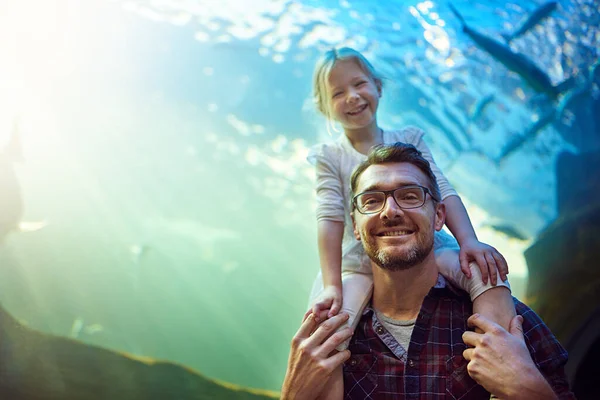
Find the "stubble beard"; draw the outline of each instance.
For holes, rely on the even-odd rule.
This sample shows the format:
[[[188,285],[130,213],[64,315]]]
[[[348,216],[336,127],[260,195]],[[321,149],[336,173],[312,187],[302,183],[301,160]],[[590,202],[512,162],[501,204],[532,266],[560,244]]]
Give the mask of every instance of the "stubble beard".
[[[374,263],[384,270],[395,271],[407,270],[418,265],[426,259],[433,249],[434,241],[433,235],[421,235],[417,238],[417,242],[410,248],[404,252],[391,254],[378,247],[373,239],[364,241],[365,252]],[[370,237],[363,234],[363,238]]]

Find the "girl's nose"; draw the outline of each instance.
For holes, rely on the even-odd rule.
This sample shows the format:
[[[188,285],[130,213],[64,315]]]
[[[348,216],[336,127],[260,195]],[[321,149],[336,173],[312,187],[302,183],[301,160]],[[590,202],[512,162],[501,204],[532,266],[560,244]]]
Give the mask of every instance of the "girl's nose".
[[[352,103],[356,102],[359,98],[359,96],[357,92],[353,90],[351,90],[348,94],[347,101],[348,103]]]

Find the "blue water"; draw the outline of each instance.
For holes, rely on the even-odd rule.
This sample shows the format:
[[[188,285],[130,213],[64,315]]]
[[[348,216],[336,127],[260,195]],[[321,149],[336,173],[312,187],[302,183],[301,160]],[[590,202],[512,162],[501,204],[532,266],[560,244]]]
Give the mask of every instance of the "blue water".
[[[532,59],[555,85],[573,76],[577,93],[561,115],[537,131],[529,128],[560,104],[539,93],[472,41],[445,2],[289,1],[224,1],[217,7],[210,1],[22,1],[1,7],[0,32],[4,63],[0,68],[0,150],[7,143],[17,123],[25,160],[11,165],[20,184],[25,210],[21,221],[41,228],[9,233],[0,246],[0,303],[30,327],[113,349],[174,361],[194,368],[207,376],[251,387],[278,390],[285,371],[289,342],[301,319],[312,280],[318,269],[312,171],[305,158],[308,147],[329,138],[324,120],[315,112],[310,97],[312,68],[319,54],[332,46],[349,45],[363,52],[387,77],[379,119],[385,129],[411,124],[422,126],[437,162],[464,199],[480,237],[500,248],[510,261],[514,292],[523,297],[528,273],[521,253],[558,214],[555,162],[561,151],[576,153],[600,149],[598,80],[589,82],[588,71],[600,55],[600,14],[594,1],[563,1],[547,19],[511,43],[511,49]],[[454,1],[470,26],[500,41],[536,8],[536,2]]]

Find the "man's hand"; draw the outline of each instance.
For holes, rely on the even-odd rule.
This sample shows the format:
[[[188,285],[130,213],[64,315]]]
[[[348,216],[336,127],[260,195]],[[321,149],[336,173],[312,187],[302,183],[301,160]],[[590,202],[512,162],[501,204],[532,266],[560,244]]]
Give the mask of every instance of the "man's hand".
[[[507,280],[508,268],[506,260],[494,247],[478,241],[477,239],[473,239],[461,244],[459,256],[462,271],[470,278],[471,274],[469,267],[470,261],[475,261],[481,270],[483,284],[487,284],[489,275],[492,285],[496,285],[498,272],[502,281]]]
[[[523,318],[519,315],[515,316],[510,323],[510,333],[499,325],[478,314],[474,314],[467,321],[469,326],[479,328],[484,333],[467,332],[463,333],[463,340],[468,347],[463,353],[464,358],[468,361],[467,370],[470,376],[492,394],[501,398],[512,399],[554,399],[556,396],[550,386],[534,364],[524,340],[522,325]]]
[[[348,318],[348,314],[340,313],[321,324],[318,328],[313,314],[307,315],[292,341],[287,370],[281,393],[281,400],[314,400],[321,394],[333,371],[350,357],[350,352],[346,350],[335,354],[331,354],[337,346],[353,335],[351,330],[347,328],[334,333]]]

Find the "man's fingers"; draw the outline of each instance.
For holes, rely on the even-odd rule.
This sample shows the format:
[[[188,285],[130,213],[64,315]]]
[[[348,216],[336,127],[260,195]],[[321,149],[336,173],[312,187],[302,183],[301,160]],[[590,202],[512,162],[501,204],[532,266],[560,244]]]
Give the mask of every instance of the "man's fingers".
[[[305,319],[297,332],[294,337],[294,340],[297,340],[306,338],[310,337],[311,333],[315,328],[317,325],[314,314],[310,313]]]
[[[465,331],[462,336],[463,341],[467,346],[474,347],[477,345],[482,335],[478,333],[470,331]]]
[[[490,280],[492,285],[495,286],[497,285],[497,281],[498,273],[497,266],[495,260],[492,255],[493,254],[487,253],[484,256],[489,270],[490,276]]]
[[[517,337],[522,340],[524,340],[524,335],[522,326],[523,318],[521,315],[515,315],[510,322],[509,331],[513,336]]]
[[[341,352],[339,352],[324,360],[323,364],[324,363],[328,370],[334,370],[339,366],[340,366],[351,357],[351,354],[349,350],[345,350]]]
[[[320,348],[318,352],[324,359],[335,350],[338,346],[351,337],[353,333],[351,329],[347,327],[336,332],[327,339]]]
[[[469,327],[478,328],[485,333],[495,329],[503,329],[499,325],[492,321],[481,315],[476,313],[468,318],[467,323]]]
[[[328,319],[319,326],[310,337],[310,345],[315,346],[319,346],[334,332],[344,323],[348,320],[349,316],[347,313],[341,313],[329,319]]]
[[[463,351],[463,356],[467,361],[471,361],[473,356],[474,349],[473,348],[469,348]]]
[[[308,316],[312,314],[313,312],[312,308],[308,310],[304,315],[302,320],[302,324],[308,317]]]

